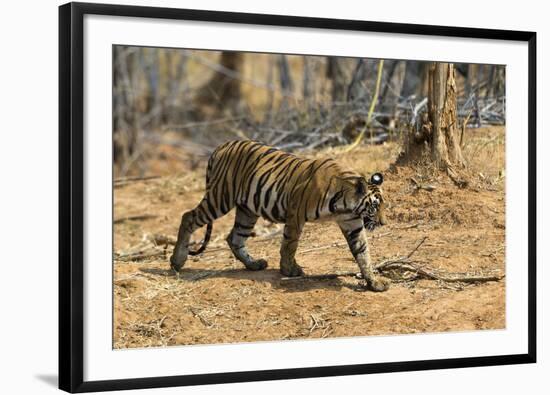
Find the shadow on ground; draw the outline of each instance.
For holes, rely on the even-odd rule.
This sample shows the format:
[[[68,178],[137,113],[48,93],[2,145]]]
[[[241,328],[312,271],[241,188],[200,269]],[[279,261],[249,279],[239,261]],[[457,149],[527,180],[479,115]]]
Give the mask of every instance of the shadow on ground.
[[[281,280],[282,276],[278,269],[268,269],[260,271],[251,271],[244,269],[206,270],[189,268],[183,269],[178,275],[172,269],[148,268],[139,268],[141,272],[157,276],[179,278],[180,281],[191,282],[195,282],[210,278],[222,278],[230,280],[249,280],[257,282],[267,282],[271,284],[272,288],[288,292],[303,292],[316,289],[322,289],[333,288],[337,289],[346,288],[358,291],[363,289],[356,283],[351,283],[345,282],[338,278],[334,279],[321,279],[302,280],[298,279],[282,282]]]

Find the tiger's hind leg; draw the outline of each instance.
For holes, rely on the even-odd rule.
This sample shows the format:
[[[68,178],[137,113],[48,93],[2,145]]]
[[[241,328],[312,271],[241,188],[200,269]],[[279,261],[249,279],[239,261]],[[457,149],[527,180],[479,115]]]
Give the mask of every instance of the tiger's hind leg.
[[[177,242],[170,260],[171,268],[177,272],[179,272],[185,263],[189,253],[189,243],[191,235],[198,229],[206,225],[210,224],[216,219],[226,214],[232,207],[229,207],[224,210],[218,209],[216,205],[208,192],[195,209],[188,211],[183,214],[178,233]]]
[[[183,214],[178,234],[176,245],[170,258],[170,265],[173,270],[177,272],[181,270],[187,259],[189,251],[188,247],[190,238],[193,232],[202,226],[198,220],[196,212],[197,208],[186,212]]]
[[[237,207],[234,226],[232,230],[226,239],[235,257],[244,264],[247,269],[255,271],[265,269],[267,266],[267,261],[263,259],[253,259],[249,254],[245,246],[245,242],[250,235],[258,219],[258,217],[245,208]]]

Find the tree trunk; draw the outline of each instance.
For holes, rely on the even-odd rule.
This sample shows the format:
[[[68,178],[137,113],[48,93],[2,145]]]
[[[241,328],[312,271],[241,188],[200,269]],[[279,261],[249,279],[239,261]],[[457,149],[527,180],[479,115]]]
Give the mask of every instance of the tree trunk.
[[[332,84],[331,96],[333,102],[342,102],[346,101],[348,84],[347,83],[347,77],[344,62],[346,60],[336,57],[329,57],[328,60],[327,74],[327,78],[331,80]]]
[[[273,56],[268,56],[268,71],[266,79],[266,85],[270,87],[267,91],[267,102],[265,108],[264,114],[264,118],[263,122],[267,125],[271,125],[273,118],[273,110],[275,94],[274,89],[275,84],[274,83],[275,60]]]
[[[244,54],[241,52],[229,52],[225,51],[220,54],[219,67],[213,75],[199,90],[195,99],[195,104],[199,107],[214,107],[217,111],[235,110],[240,102],[241,96],[241,82],[239,78],[242,73]]]
[[[429,118],[432,125],[432,158],[435,164],[441,168],[445,168],[450,165],[457,165],[461,167],[465,167],[465,164],[459,143],[459,136],[457,112],[457,91],[455,77],[454,65],[446,63],[434,63],[430,66],[429,73],[428,104]]]
[[[380,103],[384,106],[387,98],[389,89],[394,77],[395,72],[400,61],[396,60],[390,60],[385,62],[385,69],[387,69],[387,74],[386,81],[380,101]],[[392,108],[393,106],[393,101],[392,103]]]
[[[479,111],[479,97],[480,65],[476,64],[469,64],[468,67],[466,83],[466,91],[468,96],[474,95],[473,102],[474,108],[473,119],[475,119],[477,127],[481,126]]]
[[[460,187],[465,187],[468,183],[458,175],[459,170],[465,168],[465,164],[460,145],[460,130],[457,115],[457,91],[454,65],[447,63],[438,63],[434,62],[429,65],[428,74],[428,110],[421,132],[413,130],[409,135],[405,152],[402,158],[408,161],[421,159],[425,149],[428,145],[430,160],[440,169],[447,172],[450,178]]]
[[[284,111],[288,109],[289,105],[288,101],[293,92],[294,86],[291,75],[290,71],[290,67],[286,55],[278,55],[277,59],[279,70],[279,80],[282,93],[282,97],[280,105],[280,109]]]
[[[120,166],[127,162],[134,153],[137,144],[138,126],[137,114],[139,113],[136,93],[137,69],[136,65],[137,61],[137,50],[122,46],[114,46],[113,99],[113,159],[116,164]]]
[[[142,114],[150,119],[149,124],[154,127],[157,127],[160,122],[160,114],[164,112],[160,108],[160,92],[159,53],[159,49],[147,48],[140,48],[139,55],[139,68],[145,75],[145,86],[143,92],[143,103]]]
[[[293,95],[294,85],[291,75],[290,68],[286,55],[277,55],[277,61],[279,73],[279,81],[282,95],[278,110],[278,115],[282,115],[282,117],[277,119],[281,128],[290,128],[293,121],[293,117],[289,116],[291,107],[290,99]]]
[[[187,72],[188,56],[182,56],[182,53],[167,49],[166,53],[168,61],[168,73],[169,77],[165,79],[167,96],[165,100],[166,112],[164,122],[168,124],[174,124],[183,123],[188,116],[189,106],[187,102],[188,96]]]
[[[427,94],[428,85],[429,85],[427,80],[429,63],[421,61],[406,61],[405,75],[401,90],[401,97],[408,98],[414,95],[416,96],[418,102],[422,100]]]
[[[366,91],[364,81],[367,75],[367,63],[366,59],[360,58],[357,62],[351,81],[348,87],[347,94],[347,101],[353,101],[363,99],[366,95]]]
[[[308,108],[310,107],[315,100],[315,93],[316,89],[315,85],[316,77],[314,59],[308,56],[303,56],[303,96],[304,102]]]

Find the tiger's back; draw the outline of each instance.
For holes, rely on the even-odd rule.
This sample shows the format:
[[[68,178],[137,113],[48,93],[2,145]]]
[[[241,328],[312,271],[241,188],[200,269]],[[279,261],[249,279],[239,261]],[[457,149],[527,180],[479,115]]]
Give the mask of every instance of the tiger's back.
[[[231,203],[245,207],[253,213],[272,222],[285,223],[289,206],[291,202],[300,206],[304,213],[304,221],[310,221],[322,219],[333,214],[326,200],[330,191],[330,185],[336,177],[347,176],[359,176],[359,174],[343,169],[333,159],[306,159],[257,142],[244,140],[229,142],[218,147],[211,156],[207,168],[207,193],[211,201],[215,202],[223,215],[231,209]]]

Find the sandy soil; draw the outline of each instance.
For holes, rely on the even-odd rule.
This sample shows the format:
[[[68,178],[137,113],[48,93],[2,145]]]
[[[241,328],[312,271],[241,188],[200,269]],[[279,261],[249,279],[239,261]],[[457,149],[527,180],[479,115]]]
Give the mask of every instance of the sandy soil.
[[[172,247],[167,247],[165,256],[144,260],[125,262],[114,259],[114,347],[118,348],[291,339],[493,329],[505,328],[505,281],[476,284],[448,283],[425,280],[394,283],[385,293],[359,292],[356,279],[346,277],[330,280],[281,282],[278,264],[281,226],[259,220],[255,237],[249,239],[248,246],[251,255],[268,259],[269,267],[263,272],[249,272],[233,257],[224,240],[232,226],[233,212],[215,222],[212,240],[206,252],[198,257],[190,257],[179,279],[169,269],[168,257]],[[414,256],[428,263],[430,268],[451,272],[505,272],[504,128],[495,127],[467,131],[465,155],[469,162],[471,182],[467,189],[457,189],[447,178],[425,167],[403,168],[385,172],[384,192],[390,204],[388,216],[389,224],[369,234],[372,259],[376,262],[407,254],[424,236],[428,238]],[[186,169],[153,180],[130,183],[115,189],[115,225],[114,252],[123,252],[139,244],[148,235],[161,233],[175,238],[182,212],[194,207],[202,197],[204,185],[204,162],[192,170]],[[336,224],[330,223],[306,224],[296,258],[308,275],[358,270]],[[332,156],[351,167],[366,173],[388,169],[398,152],[397,144],[365,147],[344,155],[336,149],[309,154],[315,156]],[[414,190],[410,177],[436,187],[434,191]],[[199,241],[203,231],[198,231],[193,239]],[[130,218],[145,215],[141,220]],[[154,168],[162,168],[160,161]]]

